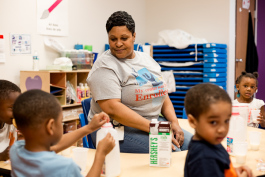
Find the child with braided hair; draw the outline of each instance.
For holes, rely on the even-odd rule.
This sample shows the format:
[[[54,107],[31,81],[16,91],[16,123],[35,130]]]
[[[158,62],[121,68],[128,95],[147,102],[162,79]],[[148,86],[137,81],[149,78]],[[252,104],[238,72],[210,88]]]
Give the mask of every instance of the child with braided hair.
[[[255,127],[260,127],[265,128],[264,109],[264,101],[253,97],[254,93],[256,93],[258,88],[258,82],[257,77],[258,79],[258,74],[257,72],[251,73],[242,72],[242,73],[236,80],[236,88],[238,92],[237,98],[233,101],[233,104],[242,103],[248,103],[251,110],[254,109],[260,110],[260,115],[257,120],[260,122],[258,123],[253,123],[252,118],[250,118],[250,123],[249,121],[248,126]]]

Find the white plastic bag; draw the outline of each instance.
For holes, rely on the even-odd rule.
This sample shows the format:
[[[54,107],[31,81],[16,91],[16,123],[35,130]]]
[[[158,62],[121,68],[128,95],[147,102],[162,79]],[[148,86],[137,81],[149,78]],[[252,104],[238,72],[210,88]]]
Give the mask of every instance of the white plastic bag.
[[[207,40],[203,38],[198,38],[194,37],[190,34],[186,32],[179,29],[174,29],[176,30],[164,30],[160,32],[159,33],[159,37],[157,45],[168,45],[175,48],[182,49],[186,48],[191,44],[207,43]]]
[[[176,87],[174,75],[172,70],[168,71],[162,71],[161,74],[165,83],[167,84],[168,92],[169,93],[175,92],[176,91]]]

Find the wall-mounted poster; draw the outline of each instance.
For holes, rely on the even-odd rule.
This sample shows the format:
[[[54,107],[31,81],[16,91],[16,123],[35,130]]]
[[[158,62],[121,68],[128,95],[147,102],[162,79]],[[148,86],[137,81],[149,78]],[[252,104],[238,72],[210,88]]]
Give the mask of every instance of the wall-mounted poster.
[[[38,33],[41,34],[45,35],[64,36],[68,36],[68,0],[38,0],[37,3],[37,23]]]
[[[10,37],[11,55],[20,54],[31,54],[31,35],[29,34],[10,34]]]

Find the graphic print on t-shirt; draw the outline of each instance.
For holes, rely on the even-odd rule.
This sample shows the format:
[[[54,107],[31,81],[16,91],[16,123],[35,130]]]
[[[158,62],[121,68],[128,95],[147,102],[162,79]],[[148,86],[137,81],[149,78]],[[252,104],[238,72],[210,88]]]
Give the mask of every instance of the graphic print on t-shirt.
[[[160,104],[161,104],[162,98],[162,97],[168,93],[168,91],[165,84],[162,80],[162,78],[158,78],[147,70],[146,68],[143,68],[137,71],[133,68],[131,69],[133,70],[132,74],[136,79],[137,85],[141,86],[140,87],[139,89],[136,89],[135,92],[135,97],[136,95],[135,101],[142,101],[150,99],[152,99],[152,101],[153,105]],[[149,81],[152,85],[152,87],[148,88],[141,88],[143,85],[147,84]]]
[[[136,78],[136,80],[140,86],[141,86],[147,83],[148,81],[152,83],[153,87],[158,86],[163,84],[163,81],[162,81],[155,76],[151,73],[145,68],[142,69],[137,72],[133,69],[133,71],[132,76],[133,74]]]

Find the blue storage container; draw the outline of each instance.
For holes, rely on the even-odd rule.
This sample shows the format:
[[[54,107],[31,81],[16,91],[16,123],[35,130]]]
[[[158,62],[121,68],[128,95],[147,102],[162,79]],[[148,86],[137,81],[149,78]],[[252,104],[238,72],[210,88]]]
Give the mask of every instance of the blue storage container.
[[[219,58],[204,58],[203,60],[204,62],[217,63],[227,63],[227,59]]]
[[[207,68],[226,68],[227,66],[227,64],[225,63],[204,63],[204,67]]]
[[[220,77],[218,78],[203,78],[203,82],[209,82],[213,83],[218,82],[226,82],[227,81],[226,77]]]
[[[226,44],[212,43],[205,43],[207,44],[203,44],[203,48],[222,48],[226,49],[227,47],[227,45]]]
[[[213,72],[211,73],[205,73],[207,72],[203,73],[203,77],[217,77],[215,78],[220,77],[226,77],[227,76],[226,72],[220,73]]]
[[[203,48],[203,53],[214,53],[223,54],[221,53],[226,54],[227,54],[227,50],[226,49],[212,48]]]
[[[226,68],[203,68],[203,72],[208,72],[206,73],[211,72],[215,72],[213,73],[220,72],[226,72],[227,71]]]
[[[225,54],[209,53],[204,53],[203,56],[205,58],[222,58],[226,59],[227,57],[227,55]]]

